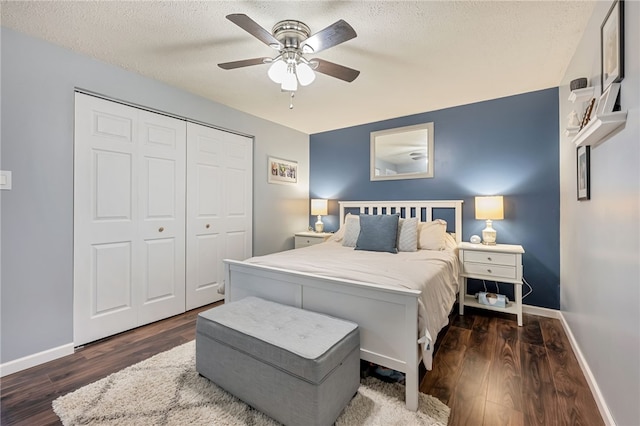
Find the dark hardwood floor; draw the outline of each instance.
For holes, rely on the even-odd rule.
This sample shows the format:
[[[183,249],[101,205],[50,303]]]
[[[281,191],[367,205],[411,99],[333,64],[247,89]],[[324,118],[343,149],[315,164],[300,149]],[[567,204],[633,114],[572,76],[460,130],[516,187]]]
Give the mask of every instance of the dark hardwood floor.
[[[604,425],[603,421],[588,385],[559,320],[524,314],[523,327],[518,327],[514,316],[465,307],[465,316],[459,316],[456,309],[450,316],[450,325],[440,334],[432,370],[423,378],[419,391],[435,396],[451,408],[450,425],[483,425],[488,426],[511,425]]]
[[[433,370],[422,379],[420,390],[438,398],[452,408],[449,425],[603,425],[602,420],[588,386],[559,321],[525,314],[523,327],[517,327],[515,317],[503,316],[467,307],[465,316],[458,316],[456,307],[450,317],[450,324],[439,336]],[[58,397],[149,357],[195,338],[195,321],[198,313],[215,304],[108,338],[79,349],[72,355],[1,378],[0,425],[61,425],[51,406],[52,401]]]

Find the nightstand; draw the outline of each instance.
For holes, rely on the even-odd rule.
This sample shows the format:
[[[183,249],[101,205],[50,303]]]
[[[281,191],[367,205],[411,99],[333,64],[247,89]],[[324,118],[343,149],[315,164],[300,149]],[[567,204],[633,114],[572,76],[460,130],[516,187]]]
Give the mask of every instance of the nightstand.
[[[318,244],[324,242],[334,234],[325,232],[319,233],[310,231],[301,232],[295,233],[295,244],[294,248],[296,249],[313,245]]]
[[[517,315],[518,326],[522,326],[522,282],[523,272],[522,261],[523,247],[519,245],[509,245],[505,244],[487,245],[463,242],[458,245],[461,270],[462,283],[459,295],[459,314],[464,316],[464,307],[469,306]],[[477,301],[473,295],[466,295],[468,278],[514,284],[514,301],[509,301],[505,308],[481,304]]]

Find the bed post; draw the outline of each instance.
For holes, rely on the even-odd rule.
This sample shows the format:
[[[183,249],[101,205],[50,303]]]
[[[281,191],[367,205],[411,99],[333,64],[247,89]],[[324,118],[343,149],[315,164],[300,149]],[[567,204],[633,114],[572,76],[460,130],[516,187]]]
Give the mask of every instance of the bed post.
[[[405,346],[405,360],[406,364],[405,381],[406,394],[405,395],[406,406],[408,410],[417,411],[418,407],[419,379],[419,359],[418,352],[421,346],[417,343],[418,337],[418,322],[414,319],[418,318],[418,302],[417,298],[413,298],[406,306],[405,329],[407,332]]]

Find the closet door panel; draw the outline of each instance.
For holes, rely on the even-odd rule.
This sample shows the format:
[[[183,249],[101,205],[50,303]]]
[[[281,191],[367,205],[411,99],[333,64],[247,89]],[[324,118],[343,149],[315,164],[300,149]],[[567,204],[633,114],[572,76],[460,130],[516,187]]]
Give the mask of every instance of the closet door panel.
[[[135,327],[137,322],[136,296],[133,288],[138,277],[134,266],[137,261],[139,240],[136,218],[138,212],[137,205],[134,201],[138,183],[137,176],[133,171],[137,137],[137,111],[129,107],[76,93],[75,125],[74,174],[74,344],[80,345]]]
[[[133,308],[132,287],[132,280],[131,243],[111,243],[109,244],[96,244],[92,246],[93,253],[91,265],[92,272],[91,276],[92,310],[92,317],[102,316],[119,311]]]
[[[216,292],[223,283],[224,271],[222,260],[232,254],[232,258],[244,259],[251,256],[251,235],[252,139],[193,123],[187,123],[187,215],[187,310],[223,299],[223,295]]]
[[[236,260],[244,260],[252,255],[252,143],[251,139],[228,132],[225,136],[225,145],[226,157],[224,177],[224,204],[225,208],[224,215],[224,227],[226,234],[226,251],[224,257]]]
[[[180,120],[140,110],[139,145],[140,196],[138,200],[140,209],[140,226],[142,238],[142,260],[140,264],[141,283],[138,287],[140,304],[138,324],[141,325],[174,315],[185,311],[185,199],[186,123]]]
[[[224,160],[224,147],[222,137],[224,133],[215,129],[192,123],[187,123],[187,240],[186,309],[192,309],[224,298],[217,291],[221,278],[217,264],[221,257],[224,249],[222,213],[222,167]]]

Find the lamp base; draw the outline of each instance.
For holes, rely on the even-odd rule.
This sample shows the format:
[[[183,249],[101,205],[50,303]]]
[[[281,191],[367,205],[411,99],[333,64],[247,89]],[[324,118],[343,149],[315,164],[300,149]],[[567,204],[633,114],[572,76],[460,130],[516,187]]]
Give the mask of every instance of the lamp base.
[[[319,214],[317,217],[318,219],[316,223],[315,224],[315,232],[319,233],[323,232],[324,226],[323,222],[321,221],[321,217]]]
[[[492,227],[492,220],[488,219],[487,221],[486,219],[486,227],[482,232],[482,244],[487,245],[496,245],[496,240],[497,232]]]

